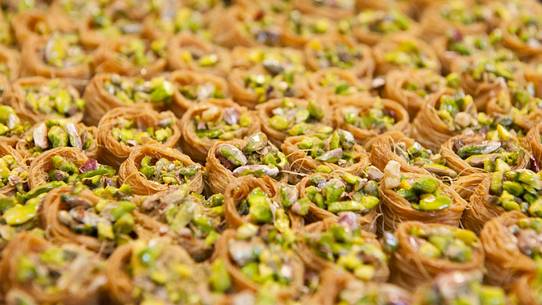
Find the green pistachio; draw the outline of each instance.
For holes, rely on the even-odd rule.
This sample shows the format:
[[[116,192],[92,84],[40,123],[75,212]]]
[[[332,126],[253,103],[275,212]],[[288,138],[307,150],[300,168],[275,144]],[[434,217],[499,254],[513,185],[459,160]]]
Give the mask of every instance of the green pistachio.
[[[414,182],[412,185],[412,188],[414,191],[426,193],[432,193],[436,192],[439,186],[439,182],[436,178],[430,177],[422,177]]]
[[[457,172],[456,172],[450,168],[444,165],[438,164],[426,164],[422,166],[422,167],[431,173],[437,175],[437,176],[441,176],[453,178],[457,177]]]
[[[295,203],[292,207],[292,211],[297,214],[301,216],[304,216],[308,214],[310,208],[311,200],[310,200],[307,198],[302,198],[298,200]]]
[[[409,201],[412,202],[416,201],[418,197],[415,191],[412,189],[411,188],[407,189],[402,188],[398,190],[397,189],[397,194]]]
[[[272,221],[273,215],[270,206],[270,200],[267,196],[267,194],[263,192],[260,188],[256,188],[251,191],[247,197],[248,202],[250,206],[249,210],[249,214],[251,218],[256,222],[261,223],[268,223]]]
[[[20,201],[24,202],[30,199],[35,198],[42,194],[47,193],[56,188],[60,187],[64,185],[64,183],[60,181],[52,181],[36,187],[25,193],[17,196]]]
[[[296,136],[306,134],[310,128],[310,127],[308,124],[304,123],[299,123],[294,125],[288,130],[288,134],[291,136]]]
[[[502,192],[503,180],[503,176],[504,176],[503,172],[496,172],[492,174],[491,179],[490,186],[490,190],[492,194],[501,194]]]
[[[246,165],[248,161],[246,157],[241,150],[233,145],[229,144],[221,144],[218,148],[218,153],[219,151],[220,155],[224,157],[235,166],[241,166]]]
[[[517,211],[521,210],[521,208],[519,204],[517,202],[509,200],[501,200],[501,204],[503,208],[507,211],[512,211],[516,210]]]
[[[506,298],[505,293],[502,289],[498,287],[493,287],[488,286],[484,287],[480,287],[480,299],[481,305],[502,305],[506,304]]]
[[[232,139],[237,136],[237,132],[242,128],[247,127],[253,122],[249,112],[247,111],[240,112],[238,109],[233,107],[221,108],[214,106],[210,106],[199,115],[194,117],[194,125],[197,135],[202,138],[228,140]]]
[[[230,277],[225,265],[223,261],[217,258],[211,265],[211,274],[209,280],[212,289],[217,292],[224,293],[230,289],[232,285]]]
[[[490,154],[494,152],[500,148],[501,147],[501,143],[499,142],[493,141],[491,142],[482,143],[480,144],[466,145],[459,149],[457,153],[460,157],[464,159],[468,157],[473,155],[486,154]]]
[[[215,207],[222,206],[224,202],[224,195],[220,193],[216,193],[218,194],[214,194],[210,197],[209,198],[207,202],[210,207]]]
[[[108,222],[98,222],[97,226],[97,230],[98,238],[105,240],[113,240],[115,237],[113,229],[113,226]]]
[[[135,226],[135,221],[132,215],[126,210],[126,213],[119,217],[115,222],[113,226],[114,231],[118,234],[128,234],[134,230]]]
[[[279,198],[280,196],[282,206],[283,206],[287,208],[291,207],[296,201],[298,198],[298,192],[295,186],[285,185],[281,185],[279,188]]]
[[[320,191],[317,187],[313,186],[309,186],[305,191],[309,199],[313,202],[320,207],[324,207],[324,202],[325,204],[324,197],[320,192]]]
[[[515,196],[521,196],[524,190],[521,184],[517,182],[509,181],[504,181],[502,185],[503,190],[504,190],[511,194]]]
[[[536,215],[540,214],[539,210],[540,184],[540,180],[539,175],[529,170],[522,169],[520,170],[509,170],[501,172],[492,173],[490,184],[490,194],[497,197],[496,203],[506,210],[517,210],[530,215]]]
[[[16,276],[19,282],[26,282],[32,280],[36,277],[37,271],[37,266],[29,257],[23,256],[19,259],[17,266],[17,271]]]
[[[441,252],[437,247],[430,243],[425,243],[420,246],[419,251],[420,254],[426,257],[433,258],[437,258],[441,256]]]
[[[68,134],[62,127],[58,126],[52,126],[49,130],[47,134],[48,139],[52,146],[53,147],[63,147],[67,146],[69,140],[68,135]]]
[[[452,200],[447,196],[435,196],[430,194],[428,195],[422,195],[421,199],[419,203],[419,209],[423,211],[432,211],[441,210],[450,207],[452,203]]]
[[[467,244],[469,245],[474,244],[477,242],[478,242],[478,238],[475,233],[469,230],[461,229],[456,229],[454,232],[454,237],[455,237],[461,240]]]
[[[6,211],[7,209],[11,208],[17,204],[16,198],[9,196],[0,196],[0,213],[2,213]]]
[[[542,183],[540,179],[540,176],[535,174],[535,173],[528,171],[519,171],[519,175],[517,179],[521,182],[535,189],[535,190],[539,190],[542,189]]]
[[[350,211],[355,212],[362,212],[367,210],[366,206],[361,202],[359,201],[354,201],[350,200],[352,201],[338,201],[328,204],[328,210],[333,213],[337,213]]]
[[[216,65],[219,61],[219,59],[217,55],[215,54],[209,54],[200,58],[198,62],[200,66],[205,67],[211,67]]]
[[[277,130],[286,130],[288,127],[288,120],[284,117],[282,116],[276,115],[272,117],[271,117],[269,122],[272,128],[273,128]]]
[[[325,195],[325,199],[327,203],[338,201],[340,197],[341,198],[343,193],[346,189],[346,187],[344,183],[339,179],[332,179],[326,183],[322,190]]]
[[[80,44],[79,37],[74,34],[64,34],[56,33],[50,36],[44,48],[45,62],[50,65],[59,68],[68,68],[86,63],[88,58],[84,49]]]
[[[341,148],[337,148],[326,152],[316,157],[316,160],[324,162],[333,163],[337,163],[343,156],[343,149]]]
[[[414,180],[410,180],[403,176],[399,182],[399,186],[395,188],[395,192],[402,197],[411,203],[413,208],[422,211],[436,211],[450,207],[453,203],[452,199],[446,194],[439,189],[440,182],[436,179],[432,177],[422,177]]]
[[[412,246],[418,248],[419,253],[425,256],[436,259],[445,259],[454,262],[460,262],[462,263],[471,261],[476,247],[479,247],[480,243],[478,237],[471,231],[461,229],[444,227],[430,227],[426,229],[417,227],[411,230],[410,234],[412,239],[409,240]]]
[[[375,103],[371,108],[367,110],[356,107],[349,107],[343,108],[342,112],[344,118],[347,123],[355,126],[361,129],[365,129],[385,131],[390,128],[394,125],[396,120],[394,116],[388,114],[382,103]]]
[[[17,225],[21,225],[35,218],[37,214],[39,206],[40,200],[36,198],[28,201],[25,205],[17,204],[5,211],[3,217],[5,221],[8,225],[16,226]]]
[[[180,185],[191,180],[193,176],[197,174],[200,169],[200,164],[193,164],[185,165],[181,160],[171,160],[164,158],[156,158],[149,156],[145,156],[141,159],[139,171],[148,179],[162,184],[173,185]]]
[[[311,117],[312,117],[317,120],[321,120],[324,116],[324,112],[322,108],[318,105],[316,101],[311,99],[312,100],[309,100],[307,109]]]
[[[529,214],[538,217],[542,217],[542,199],[537,199],[537,200],[531,203],[528,209]]]
[[[76,90],[60,80],[56,79],[52,79],[45,84],[38,86],[34,86],[30,85],[23,87],[25,94],[25,100],[30,107],[36,112],[48,115],[52,114],[61,117],[70,117],[75,113],[79,113],[84,110],[85,104],[84,100],[79,98]]]
[[[346,211],[364,213],[376,207],[380,201],[378,197],[378,184],[374,181],[348,174],[342,173],[338,175],[333,174],[333,177],[323,177],[318,174],[311,176],[310,183],[304,190],[305,198],[320,208],[327,210],[333,213],[338,213]]]
[[[18,115],[17,115],[12,107],[4,105],[0,105],[0,135],[5,136],[20,135],[29,128],[29,124],[26,122],[22,122]]]
[[[117,204],[111,211],[111,215],[114,221],[118,220],[125,215],[127,215],[133,211],[136,207],[134,203],[127,201],[121,201],[117,203]]]
[[[343,44],[337,44],[333,46],[323,46],[321,42],[315,40],[310,42],[309,43],[309,47],[315,51],[315,54],[320,64],[320,68],[339,67],[337,68],[347,69],[351,68],[355,65],[358,60],[361,60],[363,55],[359,49]]]
[[[173,95],[174,88],[171,82],[162,79],[156,78],[158,79],[153,79],[151,82],[151,87],[150,98],[151,102],[155,103],[165,101],[171,98]]]
[[[246,138],[246,144],[243,149],[245,152],[250,153],[258,151],[267,146],[268,142],[267,136],[263,133],[262,132],[258,132]]]
[[[374,278],[375,272],[381,264],[385,264],[387,259],[382,249],[378,243],[375,244],[362,235],[360,229],[356,229],[346,228],[338,224],[334,224],[329,229],[325,230],[318,234],[306,234],[305,241],[318,256],[339,266],[354,274],[357,278],[368,281]]]
[[[369,210],[374,208],[378,205],[380,201],[379,198],[376,197],[371,195],[366,195],[368,196],[363,196],[361,199],[361,203]]]
[[[236,238],[243,240],[249,239],[250,238],[254,236],[258,233],[258,228],[257,226],[250,223],[244,223],[237,229],[236,234]]]

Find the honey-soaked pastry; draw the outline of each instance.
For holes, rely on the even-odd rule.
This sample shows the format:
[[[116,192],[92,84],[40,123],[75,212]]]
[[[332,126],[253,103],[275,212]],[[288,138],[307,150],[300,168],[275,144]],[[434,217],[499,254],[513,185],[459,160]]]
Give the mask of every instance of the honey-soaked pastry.
[[[388,232],[385,238],[385,245],[391,252],[391,267],[392,281],[406,288],[411,288],[430,281],[440,275],[459,271],[466,272],[481,272],[484,268],[484,251],[480,240],[474,232],[452,226],[437,224],[428,224],[417,222],[403,222],[397,228],[394,235]]]
[[[221,140],[240,139],[260,130],[260,122],[257,116],[252,112],[230,100],[224,99],[211,99],[208,102],[192,106],[183,116],[180,123],[182,134],[182,138],[180,145],[185,153],[189,154],[195,161],[204,161],[213,144]]]
[[[64,33],[56,32],[49,36],[39,37],[32,37],[25,40],[22,46],[21,56],[22,60],[20,75],[25,76],[40,76],[50,78],[65,78],[75,80],[85,80],[90,78],[91,74],[91,63],[93,59],[93,51],[87,48],[82,44],[80,35],[72,32]]]
[[[23,302],[50,303],[61,302],[65,304],[96,304],[102,297],[101,292],[106,283],[104,262],[95,254],[72,244],[55,245],[41,237],[25,232],[17,236],[7,247],[4,251],[3,259],[0,263],[0,269],[7,276],[2,285],[2,290],[7,299],[15,304]]]
[[[0,305],[519,305],[539,305],[542,293],[542,248],[539,244],[542,213],[542,40],[542,4],[536,0],[4,0],[0,6],[0,275]]]
[[[467,204],[452,188],[436,178],[427,174],[401,173],[399,163],[395,161],[390,161],[384,169],[384,175],[380,184],[379,188],[382,199],[383,221],[383,225],[386,230],[392,230],[401,223],[408,220],[413,221],[420,221],[426,223],[436,223],[447,224],[453,226],[459,225],[464,210]]]
[[[153,77],[161,73],[166,69],[167,61],[167,46],[166,41],[162,39],[150,40],[141,39],[136,37],[122,37],[117,40],[108,42],[101,45],[99,49],[97,50],[93,59],[96,72],[113,73],[129,76]]]
[[[373,137],[388,131],[402,131],[408,134],[410,129],[409,116],[406,110],[399,104],[391,100],[377,98],[373,98],[368,96],[362,96],[358,97],[350,97],[345,99],[333,106],[333,119],[336,127],[344,129],[352,133],[358,142],[364,144]]]
[[[148,106],[133,105],[131,106],[115,108],[109,111],[103,116],[98,125],[98,157],[106,163],[113,164],[117,166],[128,157],[131,151],[136,147],[144,144],[161,145],[168,147],[174,147],[182,134],[178,125],[178,120],[172,112],[167,111],[161,112],[157,112]]]
[[[297,209],[308,211],[303,217],[303,224],[307,227],[312,226],[312,223],[320,221],[332,220],[338,222],[346,221],[355,223],[357,227],[369,232],[376,232],[381,200],[378,188],[382,178],[383,173],[373,166],[369,166],[358,176],[343,172],[338,171],[331,173],[316,173],[309,175],[302,179],[297,185],[297,190],[299,193],[299,200],[295,203]],[[327,225],[322,224],[313,226],[317,228],[323,226],[327,228]]]
[[[329,172],[337,170],[341,170],[356,175],[361,173],[368,164],[368,155],[364,148],[359,144],[357,144],[354,135],[349,131],[342,129],[336,129],[329,133],[324,135],[307,135],[293,136],[286,138],[281,147],[282,151],[286,154],[291,164],[292,169],[304,173],[315,171]]]
[[[187,185],[190,191],[201,193],[203,189],[202,166],[194,162],[187,156],[181,153],[176,150],[158,145],[142,145],[131,151],[129,156],[120,166],[119,171],[119,175],[122,181],[130,186],[134,194],[143,195],[150,195],[158,192],[167,190],[169,187]]]
[[[267,135],[271,142],[279,146],[289,136],[294,136],[316,134],[326,135],[332,131],[331,110],[326,99],[321,99],[311,98],[305,99],[283,98],[271,100],[257,107],[257,112],[262,125],[262,131]]]
[[[208,176],[207,182],[210,188],[213,193],[223,193],[227,186],[233,182],[238,177],[251,175],[257,177],[267,176],[279,181],[289,181],[289,170],[290,166],[287,157],[274,145],[270,142],[265,134],[261,132],[257,132],[242,139],[219,142],[215,143],[209,151],[206,161],[206,169]]]
[[[89,82],[84,91],[83,98],[87,105],[84,117],[84,123],[91,125],[98,125],[99,121],[109,110],[123,106],[140,105],[146,104],[159,111],[168,110],[176,112],[178,111],[177,101],[174,97],[176,86],[167,76],[159,76],[148,79],[137,77],[122,76],[114,73],[97,73]]]

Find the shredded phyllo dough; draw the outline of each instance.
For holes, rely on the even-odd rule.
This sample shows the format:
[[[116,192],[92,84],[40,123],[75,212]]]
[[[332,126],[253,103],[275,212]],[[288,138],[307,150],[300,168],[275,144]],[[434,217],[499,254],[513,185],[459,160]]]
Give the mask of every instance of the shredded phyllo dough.
[[[4,0],[0,6],[0,304],[13,305],[542,305],[542,11],[540,0],[198,0]]]

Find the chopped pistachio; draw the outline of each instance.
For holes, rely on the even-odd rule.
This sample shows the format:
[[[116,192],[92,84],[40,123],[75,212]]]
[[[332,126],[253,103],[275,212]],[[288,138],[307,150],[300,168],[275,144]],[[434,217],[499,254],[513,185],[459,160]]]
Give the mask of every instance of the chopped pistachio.
[[[307,155],[316,160],[327,163],[334,163],[340,166],[347,166],[356,162],[358,157],[354,150],[355,141],[353,135],[345,130],[339,129],[328,135],[324,135],[320,138],[318,135],[310,136],[304,136],[303,140],[297,143],[298,148],[306,152]]]
[[[159,106],[169,105],[171,103],[174,91],[174,88],[172,83],[162,77],[157,77],[150,80],[145,80],[141,78],[133,78],[125,77],[114,74],[104,80],[103,84],[103,88],[106,92],[119,100],[126,105],[130,105],[140,103],[150,103]]]
[[[430,288],[421,289],[419,293],[421,294],[423,299],[428,301],[425,303],[433,305],[444,303],[449,304],[462,304],[473,303],[483,305],[502,305],[507,304],[507,298],[503,289],[499,287],[489,286],[483,285],[482,274],[477,272],[453,272],[439,275],[434,281]]]
[[[206,284],[205,269],[201,266],[196,265],[188,256],[184,250],[172,244],[166,239],[152,239],[147,241],[139,240],[132,245],[131,255],[128,261],[128,267],[130,280],[134,282],[134,294],[133,298],[138,300],[143,304],[197,304],[203,302],[204,296],[197,292],[202,290]],[[163,290],[165,293],[159,296],[154,292]]]
[[[262,133],[256,133],[246,138],[246,144],[242,147],[238,147],[232,144],[226,143],[219,145],[216,153],[217,157],[221,162],[223,166],[232,171],[235,176],[253,175],[257,177],[265,176],[278,177],[281,175],[281,170],[285,169],[289,164],[285,155],[271,143],[267,141],[267,137]]]
[[[384,60],[389,63],[402,68],[427,69],[434,69],[439,64],[433,60],[427,53],[424,53],[422,49],[417,46],[415,41],[407,40],[397,43],[396,47],[389,51],[384,54]]]
[[[171,160],[163,157],[159,158],[151,156],[145,156],[141,159],[139,170],[147,179],[161,184],[172,185],[181,185],[188,182],[201,170],[201,166],[198,164],[192,164],[186,165],[179,160]]]
[[[85,107],[85,101],[80,98],[75,88],[70,86],[61,80],[57,79],[52,79],[43,84],[35,85],[26,85],[22,88],[24,92],[26,103],[34,112],[45,115],[53,115],[62,118],[69,118],[75,114],[83,112]]]
[[[12,155],[8,154],[0,157],[0,187],[4,187],[11,186],[15,187],[17,191],[26,191],[27,185],[28,175],[28,171],[24,168],[22,164],[19,164],[20,161],[15,159]]]
[[[275,285],[286,286],[292,283],[295,276],[293,267],[294,255],[288,244],[284,244],[282,240],[284,235],[270,228],[270,232],[263,232],[245,239],[236,238],[229,241],[228,246],[228,251],[232,261],[249,280],[259,285],[273,284]]]
[[[539,257],[542,253],[541,243],[537,237],[542,231],[542,223],[538,215],[531,214],[534,216],[532,217],[527,217],[519,219],[513,223],[507,224],[507,228],[510,234],[514,235],[514,239],[510,245],[510,247],[516,247],[524,255],[535,259]]]
[[[411,227],[411,233],[410,246],[416,248],[421,255],[436,259],[443,259],[455,262],[464,263],[472,260],[474,253],[479,248],[481,243],[474,233],[467,230],[443,226],[441,227],[424,227],[422,232],[414,232]]]
[[[409,178],[404,176],[401,177],[399,185],[394,188],[396,192],[411,204],[412,208],[422,211],[436,211],[448,208],[453,204],[452,198],[442,190],[440,183],[436,178],[425,176],[417,178]]]
[[[198,83],[194,84],[194,83],[183,85],[179,85],[178,89],[182,96],[189,100],[193,102],[202,102],[212,98],[224,98],[225,94],[214,84],[209,82],[210,83]]]
[[[489,190],[490,194],[497,197],[495,203],[507,211],[512,210],[516,210],[528,215],[534,216],[538,216],[542,215],[542,200],[539,199],[542,192],[542,185],[539,174],[526,169],[520,170],[510,170],[492,173]]]
[[[472,110],[474,106],[473,98],[469,95],[465,95],[461,91],[453,95],[442,95],[439,100],[438,106],[436,110],[439,117],[448,127],[452,131],[463,130],[469,127],[477,127],[478,122]]]
[[[18,136],[22,135],[25,131],[29,129],[29,123],[21,120],[21,118],[17,115],[12,107],[5,105],[0,105],[0,136],[10,137],[11,136]]]
[[[303,196],[302,200],[306,198],[315,205],[332,213],[337,214],[344,212],[354,212],[362,215],[376,208],[380,201],[377,188],[371,185],[379,183],[365,176],[361,177],[346,174],[338,175],[332,174],[328,176],[320,174],[312,174],[310,178],[305,190],[305,194],[300,194]]]
[[[480,6],[471,7],[467,7],[463,2],[459,1],[451,1],[445,5],[441,6],[440,11],[440,15],[444,18],[452,22],[456,23],[460,25],[468,25],[479,22],[483,22],[484,18],[483,11],[481,11]]]
[[[126,43],[121,46],[117,53],[119,57],[129,61],[135,65],[139,67],[144,67],[148,65],[165,56],[165,41],[163,40],[146,41],[136,38],[132,38]]]
[[[339,224],[334,224],[329,229],[316,233],[307,233],[304,237],[305,241],[316,255],[341,267],[352,273],[358,278],[365,281],[369,281],[373,279],[376,270],[387,263],[387,258],[378,242],[367,237],[362,234],[360,228],[356,228],[352,229]]]
[[[132,120],[121,118],[115,124],[111,130],[112,136],[118,141],[129,146],[134,146],[143,144],[152,139],[163,144],[173,135],[173,131],[172,127],[174,122],[170,120],[165,121],[159,125],[155,126],[143,126]]]
[[[94,289],[99,288],[105,280],[103,274],[103,265],[101,260],[90,252],[72,245],[61,245],[57,246],[45,242],[42,247],[35,247],[22,252],[15,260],[14,268],[15,266],[14,275],[19,285],[34,285],[32,286],[43,291],[55,291],[58,293],[68,293],[68,291],[80,291],[80,282],[84,282]],[[34,304],[34,302],[26,303],[21,303],[29,297],[25,294],[20,294],[24,297],[16,302],[19,304]],[[77,281],[73,281],[73,277],[77,277]]]
[[[359,26],[369,31],[384,34],[389,34],[407,31],[411,26],[413,22],[410,18],[398,11],[386,11],[368,10],[364,10],[354,18],[354,26]]]
[[[379,132],[384,132],[388,130],[396,123],[396,119],[393,114],[380,103],[375,103],[371,108],[367,109],[361,109],[357,107],[344,107],[342,110],[343,117],[346,123],[357,127],[363,129],[375,130]]]
[[[506,29],[509,33],[515,36],[524,43],[530,47],[538,47],[541,45],[542,41],[538,34],[542,25],[540,18],[533,16],[529,16],[527,15],[522,18],[518,18],[520,22],[516,25],[511,26]]]
[[[3,215],[4,220],[8,225],[13,226],[21,225],[35,219],[39,208],[40,200],[35,200],[31,199],[25,205],[18,204],[6,210]]]
[[[55,33],[48,39],[43,51],[43,55],[46,63],[57,68],[69,68],[88,63],[89,58],[85,50],[81,44],[80,39],[77,34],[67,34]]]
[[[304,76],[301,72],[297,71],[284,70],[281,68],[279,73],[276,74],[266,71],[259,72],[250,70],[243,74],[243,84],[246,90],[256,95],[257,101],[255,102],[262,103],[272,99],[279,98],[296,97],[302,95],[302,92],[299,92],[296,86],[296,80]]]
[[[214,106],[210,106],[199,115],[196,115],[193,119],[195,130],[198,137],[203,138],[225,140],[229,140],[242,135],[245,128],[252,124],[252,119],[249,112],[247,111],[240,112],[237,108],[229,107],[222,108],[212,105]]]
[[[230,289],[232,285],[231,280],[224,263],[222,260],[218,259],[213,262],[211,266],[211,275],[209,280],[211,284],[212,289],[217,292],[225,292]]]
[[[363,56],[362,52],[358,47],[339,42],[332,44],[324,44],[317,40],[313,40],[308,43],[316,58],[320,68],[328,68],[335,67],[343,69],[349,69],[354,67],[359,61],[363,60]]]

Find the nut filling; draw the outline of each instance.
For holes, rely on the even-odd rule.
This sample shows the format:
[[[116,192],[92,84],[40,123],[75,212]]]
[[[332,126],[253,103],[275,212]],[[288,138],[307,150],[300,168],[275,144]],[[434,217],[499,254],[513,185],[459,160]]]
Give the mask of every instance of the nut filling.
[[[254,175],[255,177],[268,176],[275,178],[281,176],[281,171],[287,168],[289,164],[285,155],[272,144],[268,141],[267,137],[264,133],[258,132],[246,138],[246,143],[242,148],[232,144],[221,144],[217,147],[216,154],[222,165],[229,170],[236,176]]]

